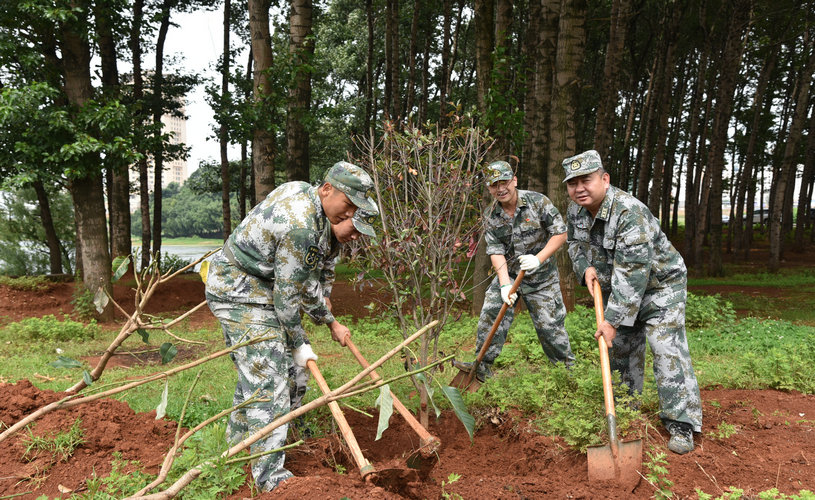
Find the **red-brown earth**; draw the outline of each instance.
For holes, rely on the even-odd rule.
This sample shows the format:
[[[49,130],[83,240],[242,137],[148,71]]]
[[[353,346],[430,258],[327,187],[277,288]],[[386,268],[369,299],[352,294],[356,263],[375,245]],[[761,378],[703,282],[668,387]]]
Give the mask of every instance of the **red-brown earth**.
[[[444,498],[456,494],[464,498],[653,498],[656,488],[643,479],[632,492],[610,483],[588,483],[586,455],[568,447],[563,441],[534,432],[530,415],[494,412],[476,415],[478,428],[472,443],[460,422],[450,413],[431,421],[429,431],[442,440],[437,463],[421,475],[403,477],[389,490],[362,481],[341,440],[335,435],[311,440],[287,454],[287,467],[296,475],[272,493],[264,493],[254,498],[299,499],[305,498],[356,499]],[[772,488],[789,495],[803,489],[815,490],[815,396],[795,392],[732,390],[711,387],[703,389],[704,431],[696,436],[696,451],[682,457],[666,451],[667,433],[660,426],[639,428],[645,451],[666,452],[668,473],[661,477],[672,482],[671,491],[680,498],[696,498],[696,489],[719,496],[730,487],[742,488],[747,496]],[[113,452],[120,452],[124,460],[138,460],[149,473],[156,474],[175,432],[175,422],[155,420],[155,413],[135,414],[124,402],[102,400],[47,415],[36,422],[37,436],[67,429],[79,417],[86,441],[64,462],[44,455],[24,457],[23,431],[0,445],[0,497],[35,498],[41,495],[60,497],[60,490],[82,492],[89,477],[109,475]],[[345,413],[366,458],[379,470],[406,469],[405,458],[418,447],[418,438],[395,413],[381,440],[375,441],[377,420],[355,412]],[[0,322],[16,321],[29,316],[72,314],[72,283],[58,283],[45,292],[22,292],[0,285]],[[0,420],[7,426],[44,404],[60,398],[61,394],[35,388],[28,380],[0,384]],[[192,277],[184,277],[159,288],[147,312],[182,312],[203,300],[203,285]],[[377,300],[376,293],[355,291],[345,283],[337,283],[332,296],[335,312],[359,317],[371,314],[364,306]],[[215,327],[217,323],[205,307],[190,318],[190,325]],[[114,293],[120,303],[130,304],[128,287],[117,286]],[[229,498],[251,498],[251,489],[246,485]],[[735,433],[725,438],[721,430],[732,425]],[[461,477],[451,482],[451,473]],[[102,326],[117,328],[113,323]]]

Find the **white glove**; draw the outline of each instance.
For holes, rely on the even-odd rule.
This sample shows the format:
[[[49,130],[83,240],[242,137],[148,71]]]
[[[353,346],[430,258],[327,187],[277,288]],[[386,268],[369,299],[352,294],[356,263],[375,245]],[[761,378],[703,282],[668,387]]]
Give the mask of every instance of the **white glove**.
[[[304,343],[298,348],[293,351],[293,357],[294,363],[298,366],[302,367],[306,367],[308,360],[317,360],[318,356],[314,352],[310,344],[308,343]]]
[[[507,284],[502,286],[500,290],[501,291],[501,295],[503,302],[509,306],[513,306],[517,298],[517,293],[513,293],[510,295],[509,293],[511,289],[511,285]]]
[[[519,257],[520,269],[527,272],[529,274],[533,273],[540,267],[541,263],[535,255],[530,254],[526,254]]]

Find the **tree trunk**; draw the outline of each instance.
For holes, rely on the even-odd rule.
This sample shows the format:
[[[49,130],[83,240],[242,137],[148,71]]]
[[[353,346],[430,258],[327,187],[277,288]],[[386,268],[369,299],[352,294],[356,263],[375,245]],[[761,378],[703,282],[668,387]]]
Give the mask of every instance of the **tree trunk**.
[[[776,195],[770,211],[770,229],[769,234],[770,252],[769,271],[774,272],[779,271],[783,244],[782,223],[781,219],[784,207],[784,194],[787,190],[787,185],[795,183],[796,157],[796,150],[801,137],[808,109],[812,77],[815,70],[815,38],[809,38],[806,45],[806,50],[809,54],[807,63],[798,76],[799,85],[796,90],[797,97],[789,132],[785,146],[779,174],[779,179],[776,186]]]
[[[491,89],[494,94],[501,97],[504,102],[511,102],[511,83],[510,52],[512,40],[511,27],[513,7],[512,0],[496,0],[495,23],[495,46],[493,56],[493,61]],[[511,155],[515,153],[512,149],[510,132],[503,117],[511,113],[512,109],[506,108],[488,110],[490,115],[491,129],[496,141],[492,151],[501,157]]]
[[[560,9],[551,111],[549,143],[549,152],[548,193],[554,205],[562,214],[566,213],[568,198],[562,184],[564,176],[561,164],[563,159],[577,151],[575,124],[580,88],[579,76],[585,54],[586,32],[585,28],[587,4],[585,0],[563,0],[560,4]],[[574,292],[576,281],[567,252],[562,251],[557,253],[558,266],[564,302],[568,310],[573,310],[575,302]]]
[[[274,92],[267,73],[273,64],[273,56],[269,23],[269,11],[272,0],[248,0],[251,40],[251,49],[254,57],[253,86],[253,94],[254,102],[258,112],[262,115],[267,114],[265,110],[267,102]],[[261,200],[275,188],[274,170],[274,163],[276,152],[274,133],[266,127],[266,120],[262,119],[255,126],[253,136],[252,157],[256,200]]]
[[[815,107],[813,107],[810,113],[810,122],[808,130],[807,146],[804,161],[804,166],[798,198],[798,204],[794,245],[795,250],[799,252],[803,251],[805,247],[805,243],[804,238],[806,229],[811,228],[815,233],[815,227],[812,227],[812,214],[809,207],[812,199],[813,189],[813,184],[815,181]]]
[[[84,173],[70,179],[68,188],[72,196],[77,226],[78,253],[77,262],[81,259],[83,272],[82,278],[85,289],[93,295],[101,286],[107,294],[112,294],[111,278],[111,261],[109,253],[102,182],[102,177],[99,168],[101,161],[97,153],[88,153],[83,160]],[[73,105],[80,108],[92,98],[93,92],[90,69],[90,49],[87,38],[82,35],[88,31],[87,19],[80,19],[74,23],[64,25],[61,30],[62,71],[64,79],[64,90],[69,102]],[[98,317],[103,320],[113,319],[113,306],[110,302]]]
[[[491,86],[492,56],[494,41],[494,5],[493,0],[475,0],[474,14],[476,54],[476,79],[477,105],[480,116],[484,116],[487,111],[487,102],[486,98]],[[482,236],[475,254],[473,279],[474,285],[472,307],[473,314],[479,314],[482,307],[488,283],[489,267],[489,260],[485,252],[486,245]],[[481,206],[485,206],[489,199],[489,195],[484,188]],[[428,64],[426,59],[426,72]]]
[[[746,237],[748,229],[752,227],[752,202],[747,206],[747,219],[743,217],[746,202],[748,198],[748,191],[755,190],[753,166],[756,162],[756,149],[759,137],[759,122],[763,109],[763,104],[766,100],[765,96],[771,75],[776,65],[777,59],[777,50],[769,50],[761,71],[753,98],[751,118],[747,148],[743,159],[738,181],[739,185],[736,194],[736,204],[734,212],[735,218],[731,218],[730,223],[733,226],[735,249],[745,251],[744,257],[747,257],[750,245]]]
[[[221,167],[223,234],[224,242],[231,233],[230,187],[231,183],[228,154],[228,145],[229,141],[226,115],[224,112],[219,129],[219,140]],[[230,56],[230,20],[231,0],[224,0],[223,25],[223,50],[221,72],[221,98],[222,106],[226,106],[229,95],[229,81],[231,61]]]
[[[154,164],[153,211],[153,228],[152,232],[153,242],[152,250],[156,260],[160,261],[161,257],[162,227],[162,201],[164,148],[163,141],[159,138],[163,133],[162,117],[164,113],[163,98],[163,64],[164,46],[169,28],[171,11],[177,4],[179,0],[164,0],[161,9],[159,29],[155,49],[155,66],[153,84],[153,97],[154,101],[153,114],[153,122],[157,135],[152,154]]]
[[[407,117],[413,114],[416,98],[416,63],[418,47],[418,39],[419,21],[421,17],[422,7],[422,2],[419,0],[414,0],[409,48],[408,63],[408,80],[406,90],[406,102],[403,115]]]
[[[309,168],[310,164],[309,155],[310,135],[304,124],[310,115],[312,90],[310,69],[314,51],[314,43],[312,35],[312,17],[313,9],[311,0],[291,0],[290,29],[290,40],[289,51],[295,66],[292,85],[289,91],[287,123],[287,177],[289,181],[297,180],[309,182],[310,178]]]
[[[397,121],[402,117],[398,116],[401,109],[399,95],[400,90],[399,81],[399,75],[400,71],[399,62],[399,4],[398,0],[387,0],[386,7],[386,14],[385,53],[386,59],[384,100],[384,104],[383,108],[387,119]]]
[[[638,151],[636,183],[636,189],[631,193],[646,205],[648,201],[648,188],[651,180],[652,164],[652,144],[656,141],[653,137],[655,132],[655,108],[657,104],[657,93],[660,85],[659,80],[662,74],[662,62],[661,57],[656,57],[651,68],[649,81],[641,116]]]
[[[526,91],[524,99],[524,127],[525,135],[521,160],[521,171],[523,175],[519,179],[520,184],[534,191],[543,192],[545,188],[545,177],[540,177],[540,173],[545,172],[546,161],[541,155],[542,135],[544,131],[541,126],[543,122],[541,105],[542,75],[541,61],[538,55],[541,45],[541,2],[535,1],[530,4],[529,20],[524,43],[524,59],[530,62],[523,75],[526,82]]]
[[[50,274],[62,274],[62,264],[61,245],[53,223],[49,200],[41,180],[35,180],[31,183],[36,193],[40,210],[41,222],[46,236],[46,240],[49,250]]]
[[[366,72],[365,87],[365,106],[364,129],[363,134],[367,135],[370,133],[373,113],[373,81],[374,51],[374,15],[373,11],[372,0],[366,0],[367,38]]]
[[[609,34],[609,41],[607,45],[605,57],[603,80],[597,107],[594,140],[594,146],[600,155],[604,166],[608,171],[612,165],[611,149],[619,87],[619,77],[628,28],[627,24],[631,13],[632,0],[612,0]]]
[[[752,0],[734,0],[731,5],[732,12],[720,66],[720,76],[718,85],[714,118],[708,162],[711,168],[710,215],[710,248],[708,273],[712,276],[719,276],[723,275],[722,262],[722,178],[724,167],[724,157],[738,74],[746,39],[746,33],[752,14]]]
[[[697,172],[701,169],[696,164],[697,152],[701,151],[702,145],[700,141],[700,125],[702,113],[697,112],[702,106],[703,96],[705,89],[709,44],[706,43],[698,59],[696,82],[690,106],[690,119],[688,143],[688,152],[686,164],[685,226],[684,248],[685,252],[684,258],[689,267],[696,265],[695,240],[697,224],[697,213],[699,186],[697,179]]]
[[[108,198],[111,250],[111,258],[130,255],[132,246],[130,228],[129,185],[128,164],[108,164]],[[94,15],[98,35],[99,53],[101,64],[103,89],[106,96],[115,99],[121,99],[120,81],[117,65],[116,41],[113,34],[113,27],[109,9],[98,4],[94,4]]]
[[[140,263],[141,269],[147,268],[150,261],[151,231],[149,201],[148,169],[147,162],[147,152],[142,141],[138,141],[136,145],[137,150],[141,155],[141,159],[137,161],[137,168],[139,183],[139,208],[141,220],[141,256]],[[143,102],[143,78],[141,66],[141,25],[143,18],[143,0],[135,0],[133,6],[133,18],[129,42],[132,56],[133,74],[133,99],[135,103]],[[137,106],[133,119],[133,127],[137,137],[144,137],[144,112],[145,106]]]
[[[450,38],[452,10],[451,3],[452,0],[443,0],[442,46],[441,57],[441,66],[439,87],[440,91],[439,102],[439,108],[440,112],[439,123],[441,127],[446,127],[446,109],[447,93],[449,86],[448,78],[449,74],[448,67],[450,63]]]

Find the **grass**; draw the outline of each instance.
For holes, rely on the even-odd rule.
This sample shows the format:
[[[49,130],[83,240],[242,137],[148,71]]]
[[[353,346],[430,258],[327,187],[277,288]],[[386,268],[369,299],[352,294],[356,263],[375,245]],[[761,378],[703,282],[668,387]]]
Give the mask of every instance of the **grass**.
[[[815,376],[809,366],[815,350],[810,344],[814,329],[805,322],[815,319],[815,303],[808,303],[797,313],[801,319],[765,319],[772,307],[782,316],[793,316],[793,309],[779,306],[785,302],[757,299],[732,294],[726,297],[691,297],[688,302],[689,344],[700,386],[709,387],[798,390],[807,394],[815,393]],[[567,316],[567,326],[577,361],[571,372],[546,363],[528,314],[518,315],[509,334],[511,339],[496,362],[497,374],[476,393],[463,396],[475,416],[489,408],[516,409],[534,417],[542,433],[556,434],[578,449],[603,442],[602,393],[597,362],[593,309],[580,306]],[[34,340],[15,334],[25,325],[13,324],[0,328],[0,381],[10,382],[29,377],[38,387],[61,392],[81,378],[82,370],[93,368],[85,361],[82,368],[66,369],[49,365],[60,355],[79,360],[100,354],[118,332],[101,330],[83,338],[66,339],[54,332],[73,327],[53,319],[41,330],[48,333]],[[183,425],[190,427],[231,405],[236,375],[231,361],[225,356],[202,365],[202,376],[190,400]],[[338,387],[361,370],[347,349],[332,341],[327,328],[304,321],[324,376],[331,387]],[[351,328],[355,345],[372,364],[403,338],[394,319],[362,319],[338,318]],[[646,376],[639,412],[629,409],[624,388],[618,386],[618,425],[622,435],[641,418],[655,425],[658,419],[658,402],[653,377]],[[472,360],[477,318],[465,315],[444,327],[439,340],[439,350],[446,354],[459,353],[465,360]],[[117,396],[138,412],[152,411],[160,404],[163,381],[139,387]],[[177,420],[197,368],[170,378],[166,418]],[[173,333],[206,343],[191,354],[196,358],[223,348],[222,334],[217,326],[194,330],[183,324]],[[130,368],[110,367],[94,386],[123,382],[167,369],[160,365],[138,365]],[[785,274],[773,286],[784,287],[788,296],[806,292],[815,282],[811,271]],[[154,331],[147,346],[137,334],[125,342],[119,352],[139,352],[171,340]],[[331,428],[331,417],[326,407],[307,414],[306,423],[317,436]],[[391,384],[391,389],[408,408],[415,409],[418,405],[414,386],[405,379]],[[373,408],[377,394],[372,392],[341,401],[346,411]],[[377,370],[384,379],[404,374],[403,361],[397,357]],[[760,273],[727,278],[736,283],[765,283],[772,278]],[[733,311],[746,304],[764,316],[735,318]],[[739,430],[722,426],[712,431],[718,439],[726,439]],[[196,447],[215,450],[216,429]],[[320,392],[312,380],[305,402],[320,396]],[[441,409],[450,407],[437,389],[436,402]],[[449,365],[440,378],[444,383],[451,378]],[[169,366],[177,366],[191,360],[173,360]],[[342,267],[341,273],[356,274],[351,267]]]

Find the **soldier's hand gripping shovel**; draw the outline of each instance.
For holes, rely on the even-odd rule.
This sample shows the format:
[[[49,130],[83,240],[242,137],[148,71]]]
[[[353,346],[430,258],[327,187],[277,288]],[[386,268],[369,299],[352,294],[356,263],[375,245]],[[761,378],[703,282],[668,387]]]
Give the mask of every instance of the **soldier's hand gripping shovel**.
[[[354,435],[337,402],[333,401],[327,404],[340,429],[341,433],[347,444],[362,477],[365,481],[387,489],[395,489],[402,483],[406,483],[418,479],[416,472],[399,469],[386,469],[378,472],[371,463],[366,460]],[[315,361],[310,359],[306,362],[309,370],[323,393],[328,394],[331,390],[318,368]]]
[[[466,390],[469,392],[475,392],[481,387],[481,381],[477,380],[476,373],[478,368],[486,353],[491,343],[492,339],[510,305],[503,303],[494,323],[469,371],[465,371],[461,370],[453,379],[450,385],[461,390]],[[525,271],[520,271],[509,292],[510,296],[517,291],[525,274]]]
[[[608,425],[609,445],[588,446],[588,473],[590,481],[605,481],[612,480],[632,491],[640,479],[639,471],[642,467],[642,443],[640,439],[624,442],[620,441],[617,435],[615,406],[611,378],[610,364],[607,343],[602,335],[598,340],[599,347],[606,419]],[[604,320],[602,291],[599,284],[595,280],[594,297],[596,319],[598,327]]]
[[[411,428],[416,432],[420,439],[420,448],[409,456],[407,460],[407,465],[412,468],[427,471],[437,462],[438,456],[436,452],[442,443],[439,438],[429,433],[416,419],[413,415],[401,402],[391,390],[391,396],[393,401],[393,405],[402,416]],[[363,368],[364,369],[369,367],[369,363],[353,343],[350,338],[345,339],[346,345]],[[374,382],[382,378],[374,371],[371,371],[369,375]]]

